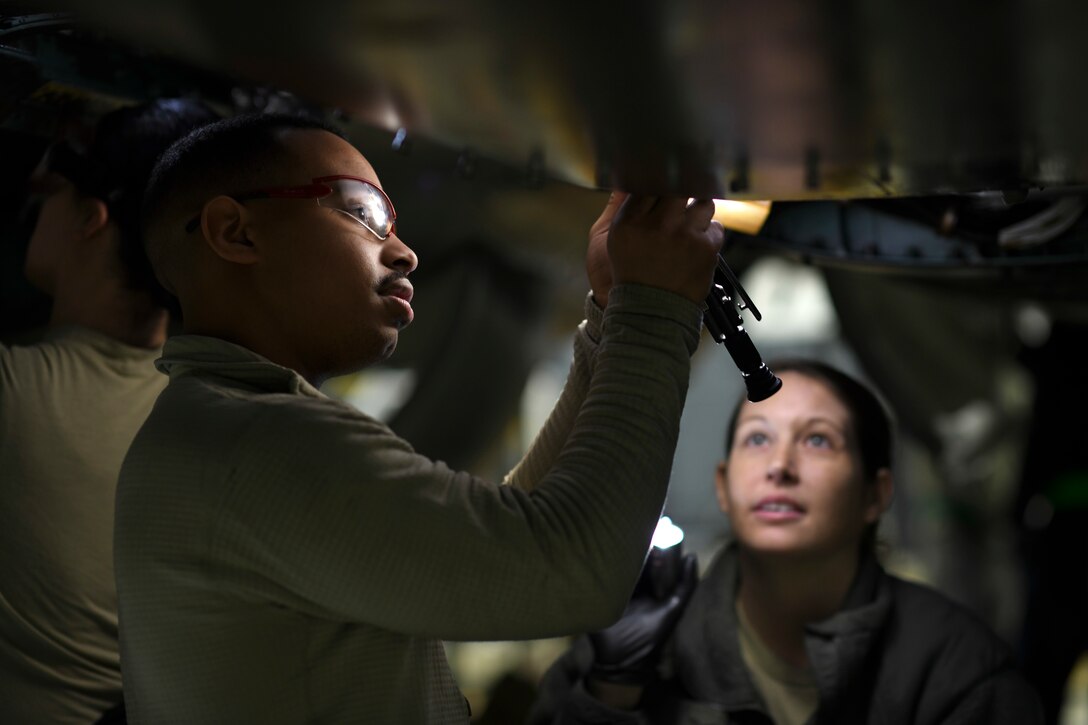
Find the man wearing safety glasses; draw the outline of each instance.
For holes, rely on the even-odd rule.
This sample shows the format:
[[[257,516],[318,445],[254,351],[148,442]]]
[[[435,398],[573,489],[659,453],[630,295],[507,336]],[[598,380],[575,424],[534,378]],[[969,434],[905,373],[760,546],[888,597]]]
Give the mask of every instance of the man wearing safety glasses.
[[[693,351],[722,233],[711,221],[712,202],[614,195],[589,233],[587,317],[574,338],[574,360],[564,393],[526,456],[501,484],[460,473],[420,455],[381,423],[315,389],[325,378],[381,361],[393,353],[400,331],[412,320],[414,253],[397,235],[395,211],[369,162],[334,130],[316,122],[285,116],[249,116],[223,121],[189,136],[163,156],[145,200],[146,236],[157,275],[180,300],[187,334],[169,339],[158,366],[171,380],[126,457],[119,484],[115,543],[126,697],[133,722],[356,722],[379,723],[466,722],[470,714],[446,663],[441,640],[532,639],[601,628],[618,618],[638,576],[664,500]]]

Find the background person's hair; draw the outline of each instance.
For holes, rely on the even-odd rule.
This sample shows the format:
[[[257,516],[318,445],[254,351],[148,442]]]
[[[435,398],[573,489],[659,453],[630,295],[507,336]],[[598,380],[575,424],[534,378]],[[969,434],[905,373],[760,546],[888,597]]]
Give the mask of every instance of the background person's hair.
[[[121,258],[130,288],[150,294],[157,303],[162,304],[163,295],[145,253],[141,230],[141,209],[143,193],[159,156],[174,142],[188,133],[219,118],[211,109],[201,102],[185,99],[162,99],[121,108],[104,115],[96,125],[93,140],[86,154],[86,161],[93,172],[84,180],[73,181],[81,193],[101,199],[108,205],[111,218],[119,229]]]
[[[891,419],[886,409],[877,396],[871,389],[851,376],[823,362],[800,358],[774,360],[768,363],[768,367],[778,373],[793,372],[825,384],[848,410],[857,444],[865,482],[870,485],[875,482],[877,472],[882,468],[891,468],[893,439]],[[727,459],[731,453],[740,411],[746,400],[742,397],[735,406],[728,424],[725,442],[725,455]],[[862,549],[873,550],[876,545],[876,522],[868,527],[862,539]]]

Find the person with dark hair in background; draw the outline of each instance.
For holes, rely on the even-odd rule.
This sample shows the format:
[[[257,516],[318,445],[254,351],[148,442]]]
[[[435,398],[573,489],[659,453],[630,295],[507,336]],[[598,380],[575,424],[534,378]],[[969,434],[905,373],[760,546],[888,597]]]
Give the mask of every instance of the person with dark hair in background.
[[[38,344],[0,348],[0,723],[90,723],[121,702],[122,696],[116,598],[112,559],[114,495],[122,458],[164,384],[153,365],[167,334],[168,317],[144,254],[139,232],[141,201],[147,180],[159,154],[178,137],[217,117],[201,104],[184,100],[162,100],[116,110],[100,118],[86,155],[64,142],[51,146],[30,182],[42,203],[27,253],[25,273],[30,282],[53,298],[47,334]]]
[[[1014,668],[1009,648],[976,616],[931,589],[887,575],[875,558],[876,527],[892,496],[890,423],[880,402],[866,387],[838,370],[816,361],[795,360],[772,363],[784,384],[777,394],[757,404],[742,400],[729,422],[725,457],[715,473],[718,501],[730,524],[732,541],[718,554],[679,618],[633,618],[632,626],[647,629],[629,642],[664,642],[647,662],[647,647],[618,651],[600,647],[601,634],[581,638],[545,675],[530,723],[737,723],[763,725],[898,723],[921,725],[960,723],[1024,725],[1042,722],[1038,697]]]
[[[323,379],[386,359],[412,318],[414,253],[397,234],[393,206],[368,160],[335,130],[317,121],[278,115],[237,117],[199,130],[171,148],[159,163],[145,201],[147,249],[160,280],[181,302],[186,334],[168,339],[159,366],[171,380],[125,458],[118,489],[115,547],[126,699],[134,723],[467,722],[470,714],[446,661],[441,640],[531,639],[597,628],[619,617],[640,570],[665,497],[693,353],[722,235],[710,201],[613,195],[591,232],[586,261],[591,288],[569,378],[555,409],[525,457],[500,486],[426,458],[381,423],[317,390]]]

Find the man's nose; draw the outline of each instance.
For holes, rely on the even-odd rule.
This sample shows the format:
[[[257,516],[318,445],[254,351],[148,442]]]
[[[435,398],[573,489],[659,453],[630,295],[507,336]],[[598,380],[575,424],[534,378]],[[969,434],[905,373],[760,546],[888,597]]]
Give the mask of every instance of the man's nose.
[[[386,266],[399,271],[406,275],[415,270],[418,265],[418,259],[413,250],[409,247],[395,234],[391,234],[385,241],[382,251],[383,261]]]

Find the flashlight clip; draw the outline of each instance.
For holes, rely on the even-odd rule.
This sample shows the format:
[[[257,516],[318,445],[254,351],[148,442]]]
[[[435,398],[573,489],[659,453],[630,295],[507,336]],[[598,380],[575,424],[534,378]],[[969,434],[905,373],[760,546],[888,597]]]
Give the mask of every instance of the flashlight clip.
[[[748,309],[758,322],[762,320],[762,315],[722,256],[718,254],[711,290],[706,299],[707,311],[705,323],[716,343],[723,344],[728,334],[726,330],[731,331],[735,329],[743,331],[743,322],[738,312]]]

